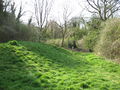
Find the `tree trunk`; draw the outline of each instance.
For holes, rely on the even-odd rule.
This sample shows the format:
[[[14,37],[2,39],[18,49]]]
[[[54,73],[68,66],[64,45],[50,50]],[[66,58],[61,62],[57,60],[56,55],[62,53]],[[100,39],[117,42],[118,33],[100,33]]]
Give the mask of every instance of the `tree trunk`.
[[[64,41],[65,35],[63,33],[63,36],[61,46],[62,48],[64,45]]]

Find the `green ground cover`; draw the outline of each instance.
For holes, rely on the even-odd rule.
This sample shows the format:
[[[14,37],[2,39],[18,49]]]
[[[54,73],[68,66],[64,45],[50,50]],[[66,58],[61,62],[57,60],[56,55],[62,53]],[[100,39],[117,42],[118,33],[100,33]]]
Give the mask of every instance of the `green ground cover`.
[[[12,42],[0,44],[0,90],[120,90],[120,65],[104,59],[95,55],[92,53],[88,53],[74,52],[53,46],[41,43],[23,42],[18,42],[12,41]]]

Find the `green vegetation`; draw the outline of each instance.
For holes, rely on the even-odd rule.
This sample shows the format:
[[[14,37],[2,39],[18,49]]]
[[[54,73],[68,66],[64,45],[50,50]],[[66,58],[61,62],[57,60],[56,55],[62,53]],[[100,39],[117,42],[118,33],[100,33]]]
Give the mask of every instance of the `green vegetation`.
[[[59,19],[49,19],[50,17],[49,16],[53,2],[53,0],[48,1],[48,0],[41,0],[34,1],[35,5],[33,8],[35,8],[32,12],[28,11],[25,11],[25,10],[22,4],[16,5],[16,2],[9,0],[0,0],[0,43],[7,42],[11,40],[26,41],[37,42],[41,42],[54,45],[76,50],[81,51],[95,52],[99,55],[106,57],[108,59],[115,59],[119,61],[120,55],[120,27],[119,29],[120,21],[118,17],[117,18],[117,12],[115,15],[116,10],[119,10],[120,1],[118,0],[112,0],[109,2],[105,0],[102,2],[101,1],[98,3],[94,0],[91,1],[87,0],[85,1],[89,4],[92,3],[93,7],[95,3],[96,8],[100,8],[101,12],[95,10],[91,11],[93,12],[91,16],[89,17],[77,16],[71,17],[71,14],[68,9],[70,9],[66,2],[65,3],[66,8],[64,8],[63,13],[63,17],[61,14],[60,18],[60,22]],[[33,13],[33,15],[27,19],[27,23],[22,21],[24,15],[28,13]],[[44,5],[40,8],[36,6],[41,6],[42,3]],[[101,6],[101,3],[103,3],[104,6]],[[114,8],[110,8],[110,6],[115,8],[112,10]],[[108,6],[107,10],[106,7],[107,6]]]
[[[0,0],[0,90],[120,90],[120,64],[111,61],[115,61],[120,62],[120,21],[118,13],[120,9],[120,0],[86,0],[86,4],[84,1],[84,5],[90,6],[86,8],[88,8],[93,10],[87,10],[93,14],[89,17],[86,17],[86,15],[82,15],[84,10],[82,7],[80,14],[80,16],[76,14],[76,16],[72,15],[74,12],[70,11],[72,10],[77,11],[71,5],[72,1],[68,3],[66,0],[62,0],[63,4],[64,4],[61,10],[57,10],[57,5],[59,9],[60,7],[56,4],[60,2],[54,3],[54,0],[33,0],[33,2],[26,1],[19,4],[20,0]],[[50,11],[58,12],[58,16]],[[32,14],[28,18],[29,14]],[[82,3],[81,0],[79,5]]]
[[[83,43],[84,47],[90,51],[93,51],[96,44],[99,38],[99,32],[97,31],[93,31],[89,32],[90,33],[86,36],[85,36],[83,40],[84,40]]]
[[[103,24],[105,24],[103,30],[101,32],[100,37],[100,41],[99,39],[98,43],[96,47],[96,50],[95,50],[98,55],[101,55],[109,59],[113,59],[120,60],[120,19],[112,19],[107,21]]]
[[[120,90],[120,65],[103,59],[91,53],[86,53],[74,52],[53,46],[41,43],[24,42],[10,41],[12,42],[4,43],[0,44],[0,90]]]

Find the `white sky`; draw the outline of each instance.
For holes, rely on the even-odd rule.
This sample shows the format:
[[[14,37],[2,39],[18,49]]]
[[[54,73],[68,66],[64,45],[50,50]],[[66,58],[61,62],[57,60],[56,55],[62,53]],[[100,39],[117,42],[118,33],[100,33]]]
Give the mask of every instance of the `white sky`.
[[[54,2],[53,6],[51,10],[51,15],[50,13],[49,19],[55,20],[59,21],[58,20],[62,18],[62,16],[61,18],[62,14],[63,8],[65,3],[66,4],[67,1],[67,4],[72,13],[71,17],[80,16],[82,13],[82,16],[87,17],[91,16],[90,15],[90,14],[86,12],[84,6],[85,8],[86,2],[83,1],[85,0],[54,0]],[[34,0],[13,0],[16,4],[16,5],[18,8],[20,4],[22,1],[22,4],[25,12],[26,11],[27,11],[25,15],[21,18],[23,22],[27,22],[30,17],[34,14]]]

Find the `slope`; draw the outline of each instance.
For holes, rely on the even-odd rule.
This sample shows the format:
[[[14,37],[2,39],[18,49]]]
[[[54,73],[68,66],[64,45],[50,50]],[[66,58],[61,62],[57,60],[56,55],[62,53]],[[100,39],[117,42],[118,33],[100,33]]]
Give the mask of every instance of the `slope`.
[[[23,42],[22,42],[10,41],[12,42],[0,44],[0,90],[120,90],[120,65],[106,60],[91,53],[84,53],[74,52],[60,48],[53,46],[41,43]]]

